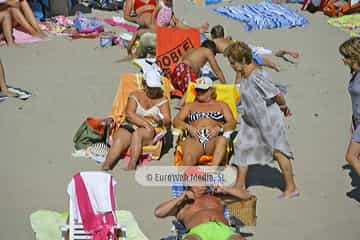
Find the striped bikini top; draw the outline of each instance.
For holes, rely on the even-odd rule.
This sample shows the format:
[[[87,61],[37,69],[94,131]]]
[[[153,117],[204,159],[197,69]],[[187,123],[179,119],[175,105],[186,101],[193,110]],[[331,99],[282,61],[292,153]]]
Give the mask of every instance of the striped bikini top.
[[[187,117],[187,122],[190,123],[197,120],[205,118],[212,119],[219,122],[225,122],[225,118],[223,114],[221,112],[213,111],[211,112],[194,112],[190,113]]]

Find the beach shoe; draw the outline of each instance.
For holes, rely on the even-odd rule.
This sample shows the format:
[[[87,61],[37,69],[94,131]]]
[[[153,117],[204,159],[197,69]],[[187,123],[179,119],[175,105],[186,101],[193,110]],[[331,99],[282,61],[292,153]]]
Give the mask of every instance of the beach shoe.
[[[283,199],[285,200],[295,198],[300,196],[300,191],[299,193],[296,189],[295,191],[288,195],[285,195],[284,193],[278,196],[278,199]]]
[[[105,143],[96,143],[92,145],[88,148],[88,156],[89,158],[94,160],[98,162],[99,163],[103,163],[105,160],[108,153],[109,149]]]
[[[0,102],[6,101],[5,100],[9,97],[7,96],[6,96],[2,93],[0,91]]]
[[[25,90],[19,88],[8,86],[8,90],[9,92],[17,94],[17,96],[14,96],[17,98],[21,100],[25,100],[29,99],[32,95],[31,93]]]

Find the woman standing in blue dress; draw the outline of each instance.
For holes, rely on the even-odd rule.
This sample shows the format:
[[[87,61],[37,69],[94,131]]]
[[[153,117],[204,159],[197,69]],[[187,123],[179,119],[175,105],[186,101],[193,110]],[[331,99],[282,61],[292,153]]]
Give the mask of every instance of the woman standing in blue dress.
[[[344,64],[350,68],[350,72],[352,77],[349,83],[348,90],[351,98],[352,106],[352,121],[354,130],[348,148],[346,155],[346,160],[354,169],[356,173],[360,176],[360,37],[353,37],[341,44],[339,48],[339,53],[343,56],[343,60]]]

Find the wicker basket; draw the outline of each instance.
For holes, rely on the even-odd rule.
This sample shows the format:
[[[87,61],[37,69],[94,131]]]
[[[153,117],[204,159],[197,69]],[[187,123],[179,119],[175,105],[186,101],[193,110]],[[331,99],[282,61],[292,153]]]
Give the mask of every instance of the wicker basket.
[[[242,200],[233,202],[229,204],[228,205],[229,210],[231,215],[235,216],[236,217],[242,221],[245,225],[250,226],[255,226],[256,224],[256,206],[257,198],[254,196],[247,200]]]

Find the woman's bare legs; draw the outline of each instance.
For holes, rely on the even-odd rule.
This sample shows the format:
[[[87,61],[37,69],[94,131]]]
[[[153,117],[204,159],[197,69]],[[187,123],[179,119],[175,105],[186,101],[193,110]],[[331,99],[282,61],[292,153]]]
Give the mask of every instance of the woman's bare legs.
[[[187,137],[183,143],[182,144],[183,156],[182,165],[185,166],[195,166],[197,163],[199,159],[203,154],[202,146],[201,145],[197,139],[191,137]]]
[[[27,1],[28,0],[22,0],[24,1],[20,1],[20,8],[22,11],[26,19],[30,24],[39,34],[42,33],[46,38],[46,36],[42,31],[38,23],[37,19],[36,19],[30,6]]]
[[[247,199],[251,197],[251,195],[247,190],[246,192],[246,187],[245,182],[246,184],[246,178],[248,170],[248,167],[246,166],[238,166],[237,169],[237,176],[236,183],[234,187],[239,193],[240,196],[243,196],[242,199]]]
[[[8,92],[8,90],[7,85],[5,79],[5,75],[2,63],[0,63],[0,92],[1,92],[7,96]]]
[[[200,32],[203,33],[208,32],[209,26],[209,24],[210,23],[206,22],[202,25],[198,27],[192,27],[185,24],[181,21],[177,19],[175,22],[175,26],[179,28],[199,28]]]
[[[360,176],[360,143],[354,142],[356,141],[351,141],[348,148],[346,155],[346,160],[353,168],[356,173]]]
[[[0,21],[4,38],[10,48],[16,46],[12,34],[12,25],[10,12],[8,10],[4,10],[0,12]]]
[[[214,141],[209,142],[206,146],[206,155],[211,155],[213,156],[212,165],[214,166],[218,166],[221,164],[225,157],[227,145],[227,139],[223,136],[217,136]]]
[[[294,180],[292,166],[289,158],[279,151],[275,149],[274,153],[274,157],[278,162],[282,172],[284,179],[285,183],[284,196],[288,196],[295,192],[296,190],[296,186]]]
[[[11,7],[10,10],[10,14],[11,12],[13,22],[13,26],[17,26],[18,23],[22,28],[33,36],[41,38],[47,37],[46,36],[42,31],[40,32],[31,25],[27,20],[19,8]]]
[[[137,128],[132,135],[130,148],[131,150],[131,156],[130,161],[128,164],[128,170],[135,170],[136,168],[137,162],[140,156],[142,151],[142,147],[145,145],[149,145],[151,144],[154,137],[154,130],[149,128]]]
[[[114,138],[113,144],[110,149],[105,161],[102,166],[102,170],[106,171],[110,170],[115,166],[121,155],[130,145],[132,136],[130,132],[129,133],[126,129],[120,128],[114,133],[113,140]]]

